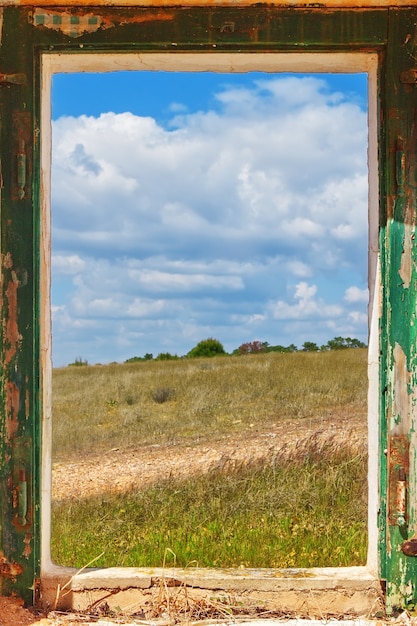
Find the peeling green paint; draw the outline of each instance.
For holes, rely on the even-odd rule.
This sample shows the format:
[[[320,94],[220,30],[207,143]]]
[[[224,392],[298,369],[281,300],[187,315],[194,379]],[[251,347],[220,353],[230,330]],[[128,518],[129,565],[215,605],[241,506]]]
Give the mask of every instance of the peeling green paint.
[[[411,540],[417,532],[416,499],[417,461],[416,446],[416,389],[417,377],[416,330],[416,251],[415,241],[416,229],[416,134],[415,117],[417,109],[417,89],[408,81],[414,69],[417,37],[415,13],[392,10],[389,17],[390,23],[386,60],[386,73],[385,92],[380,95],[385,106],[383,113],[386,124],[384,129],[386,156],[386,176],[381,176],[381,196],[386,199],[386,206],[381,202],[382,215],[380,228],[381,258],[383,264],[384,298],[381,326],[381,388],[386,390],[385,398],[381,398],[381,437],[384,447],[390,446],[390,441],[398,434],[405,436],[409,444],[404,463],[408,467],[407,486],[407,528],[406,539]],[[413,607],[417,600],[417,558],[403,552],[404,534],[392,518],[384,519],[382,506],[381,525],[388,524],[382,535],[386,537],[386,545],[381,542],[381,562],[386,562],[382,569],[387,582],[387,609],[390,614],[404,607]],[[385,462],[382,458],[381,501],[385,499],[383,473],[387,472],[388,482],[386,486],[388,499],[398,487],[398,477],[390,466],[385,470]]]
[[[416,302],[417,282],[416,211],[417,171],[417,9],[368,9],[284,8],[262,5],[239,7],[59,7],[51,9],[10,6],[0,9],[0,83],[1,301],[3,341],[0,350],[2,365],[0,419],[0,579],[3,592],[16,591],[29,602],[33,602],[35,581],[39,576],[40,528],[39,509],[40,499],[41,422],[40,320],[40,154],[39,137],[41,52],[88,52],[161,51],[174,51],[214,52],[376,52],[380,59],[378,77],[379,134],[380,247],[382,307],[380,322],[380,489],[379,534],[380,578],[386,581],[388,612],[417,603],[417,558],[403,552],[404,542],[417,536],[417,335]]]

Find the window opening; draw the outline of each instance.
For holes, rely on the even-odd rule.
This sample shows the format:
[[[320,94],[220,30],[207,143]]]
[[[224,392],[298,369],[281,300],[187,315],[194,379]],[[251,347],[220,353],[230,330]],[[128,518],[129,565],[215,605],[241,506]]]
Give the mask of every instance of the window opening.
[[[81,98],[73,104],[76,117],[59,116],[54,122],[53,184],[52,188],[54,361],[60,367],[54,374],[54,403],[56,470],[53,544],[59,564],[69,512],[60,517],[58,510],[69,493],[66,462],[86,453],[85,440],[90,454],[81,484],[95,497],[96,523],[110,530],[105,543],[115,542],[110,562],[103,555],[98,565],[159,565],[166,560],[185,565],[279,567],[365,564],[365,551],[350,547],[363,533],[363,520],[352,520],[344,545],[331,546],[336,561],[314,562],[314,553],[323,552],[323,546],[312,547],[303,539],[299,553],[288,548],[299,536],[308,537],[316,524],[291,507],[290,467],[298,466],[297,456],[310,452],[312,465],[299,465],[307,479],[320,455],[339,455],[342,471],[320,504],[313,501],[307,481],[303,498],[306,509],[336,505],[344,488],[337,482],[353,463],[344,452],[339,432],[346,427],[366,432],[366,384],[358,391],[353,380],[346,384],[347,373],[363,381],[366,375],[366,355],[362,349],[338,350],[337,336],[367,342],[367,260],[366,76],[362,75],[224,74],[150,73],[130,74],[129,81],[153,81],[153,89],[142,85],[142,92],[155,93],[155,84],[166,97],[165,107],[142,114],[149,96],[133,98],[139,113],[106,111],[99,117],[82,115]],[[221,476],[211,508],[219,508],[217,519],[207,508],[202,517],[188,519],[188,537],[176,538],[172,518],[157,536],[152,528],[158,507],[174,506],[185,497],[184,467],[192,468],[193,460],[205,467]],[[174,497],[156,490],[137,506],[118,497],[109,509],[113,497],[102,488],[110,466],[120,475],[125,448],[138,474],[146,457],[158,460],[158,448],[163,451]],[[260,488],[253,477],[260,468],[248,462],[249,455],[262,456],[269,484],[289,459],[286,479],[264,494],[269,503],[259,514],[258,525],[245,518],[243,525],[250,528],[248,552],[242,550],[238,515],[224,510],[233,476],[240,485],[241,501],[249,501]],[[259,350],[263,353],[208,359],[167,359],[175,355],[183,356],[206,337],[218,338],[228,353]],[[97,528],[75,542],[81,549],[78,561],[66,564],[81,566],[102,552],[96,544],[85,550]],[[154,536],[117,534],[129,517],[137,528],[147,509],[150,514],[144,525]],[[78,81],[100,81],[103,76],[56,75],[54,85],[71,83],[67,93],[73,96]],[[209,105],[185,95],[194,93],[196,81],[215,85]],[[224,541],[231,561],[204,559],[210,544]],[[130,470],[113,482],[113,492],[138,485]],[[235,369],[251,370],[236,397]],[[284,379],[274,386],[284,362],[292,391],[283,393]],[[144,544],[156,544],[153,558],[160,562],[144,562]],[[106,458],[101,476],[88,477],[100,456]],[[96,377],[105,380],[105,393],[95,398]],[[276,512],[286,496],[288,513],[276,520]],[[164,82],[181,87],[180,98],[171,95]],[[281,550],[288,560],[268,559],[267,553]],[[284,429],[291,432],[285,453],[281,452]],[[308,444],[301,442],[292,457],[289,447],[313,434]],[[270,384],[249,387],[249,380],[258,377]],[[329,378],[339,368],[346,368],[344,378]],[[341,408],[329,401],[331,395],[340,394]],[[76,416],[78,427],[61,428]],[[327,367],[326,380],[316,374],[320,367]],[[280,494],[278,486],[287,483],[287,496]],[[365,485],[364,455],[359,473]],[[329,518],[322,521],[325,535],[329,532]],[[285,410],[291,415],[289,424],[281,420]],[[181,414],[181,424],[173,427],[174,416]],[[259,562],[260,545],[268,547]],[[109,364],[131,360],[132,365]]]

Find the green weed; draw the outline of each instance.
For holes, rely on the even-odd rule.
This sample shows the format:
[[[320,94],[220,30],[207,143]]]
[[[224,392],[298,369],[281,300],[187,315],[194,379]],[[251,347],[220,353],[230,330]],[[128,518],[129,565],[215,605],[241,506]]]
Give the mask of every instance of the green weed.
[[[97,566],[155,566],[170,565],[168,556],[174,554],[177,566],[184,567],[192,563],[201,567],[266,567],[277,568],[363,565],[366,560],[366,451],[360,446],[342,446],[331,439],[321,441],[317,436],[299,443],[291,453],[286,452],[268,462],[226,465],[196,479],[163,481],[150,488],[115,496],[110,495],[81,502],[62,502],[53,504],[52,552],[55,561],[63,565],[80,566],[101,552],[105,553]]]

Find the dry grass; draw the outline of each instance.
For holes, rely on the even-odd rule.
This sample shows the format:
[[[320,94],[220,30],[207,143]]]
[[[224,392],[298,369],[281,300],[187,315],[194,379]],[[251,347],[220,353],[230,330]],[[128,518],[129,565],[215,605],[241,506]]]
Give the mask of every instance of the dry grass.
[[[56,502],[53,507],[52,555],[57,563],[79,567],[104,552],[96,566],[161,566],[169,554],[175,554],[176,564],[185,568],[191,561],[203,567],[320,567],[364,564],[366,551],[366,447],[362,437],[356,438],[346,427],[349,415],[362,416],[365,422],[367,383],[365,350],[354,349],[328,352],[258,355],[68,368],[54,371],[54,459],[69,459],[103,451],[165,443],[203,442],[209,450],[219,438],[244,444],[248,434],[274,431],[274,425],[303,424],[307,419],[323,426],[322,432],[290,445],[283,445],[268,457],[231,460],[225,458],[201,475],[174,475],[149,485],[138,485],[128,493],[106,494],[86,500]],[[348,416],[341,428],[344,437],[331,437],[325,426],[343,416]],[[184,456],[186,466],[192,461]]]
[[[151,361],[128,364],[70,367],[55,370],[53,378],[53,447],[55,461],[114,448],[126,448],[130,446],[216,439],[226,434],[241,433],[251,428],[264,430],[277,423],[290,419],[326,419],[333,413],[337,414],[342,409],[365,415],[367,386],[366,362],[367,356],[366,350],[353,349],[319,353],[264,354],[241,357],[225,357],[171,361]]]

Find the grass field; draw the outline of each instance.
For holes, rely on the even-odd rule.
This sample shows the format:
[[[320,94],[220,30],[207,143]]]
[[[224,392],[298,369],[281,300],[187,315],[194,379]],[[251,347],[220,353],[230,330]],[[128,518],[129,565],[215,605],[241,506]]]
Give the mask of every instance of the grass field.
[[[274,353],[234,357],[223,357],[174,361],[151,361],[129,364],[71,367],[55,370],[53,377],[53,441],[54,459],[61,460],[110,448],[201,440],[209,441],[228,434],[239,433],[252,429],[268,429],[272,425],[286,420],[327,419],[342,409],[366,415],[367,373],[366,367],[367,353],[363,348],[315,353],[296,352],[288,354]]]
[[[364,564],[366,557],[366,447],[364,441],[313,437],[300,440],[293,449],[255,462],[250,459],[216,468],[198,477],[170,479],[122,494],[103,494],[93,499],[67,499],[53,504],[52,552],[56,563],[81,567],[104,551],[96,565],[157,566],[167,562],[184,567],[188,565],[224,567],[301,567]],[[366,350],[352,349],[319,353],[264,354],[236,357],[136,363],[120,365],[71,367],[54,371],[54,435],[53,440],[54,458],[62,462],[100,452],[105,455],[110,449],[160,444],[181,445],[185,441],[209,446],[225,437],[249,437],[252,432],[273,431],[277,424],[298,421],[301,434],[303,424],[312,420],[323,429],[342,414],[366,417]]]

